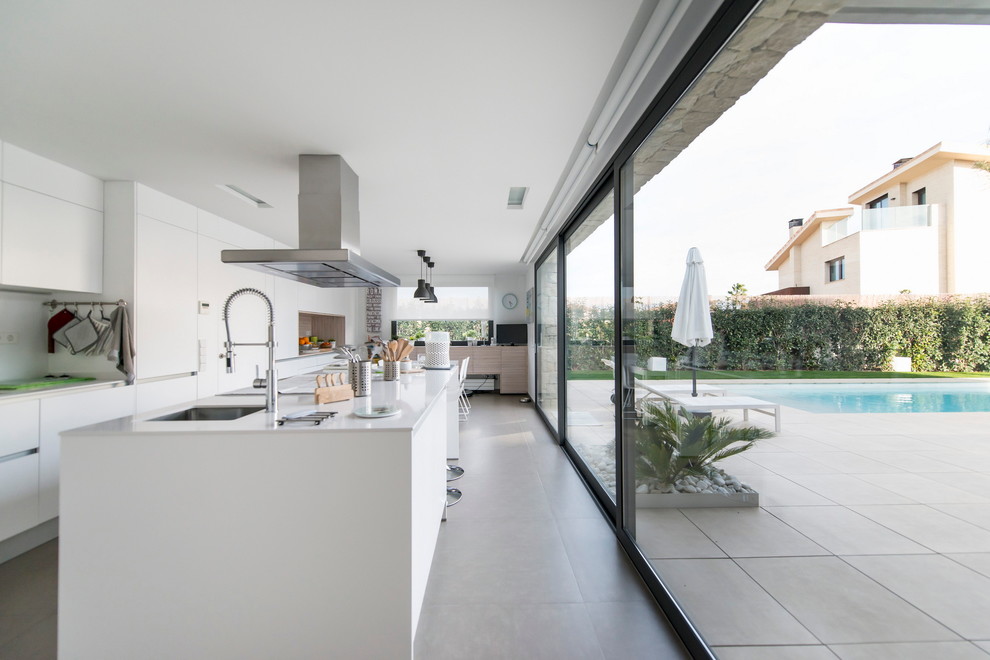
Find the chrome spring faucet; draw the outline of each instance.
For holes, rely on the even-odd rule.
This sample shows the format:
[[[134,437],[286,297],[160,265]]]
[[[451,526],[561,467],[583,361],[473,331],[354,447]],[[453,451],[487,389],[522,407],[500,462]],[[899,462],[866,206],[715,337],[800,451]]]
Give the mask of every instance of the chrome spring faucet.
[[[260,290],[252,288],[243,288],[235,291],[229,295],[224,304],[223,311],[223,316],[226,332],[225,353],[226,373],[234,373],[233,350],[234,346],[266,346],[268,350],[268,367],[265,379],[255,378],[253,385],[258,388],[265,387],[266,409],[268,413],[277,414],[277,378],[275,364],[274,316],[272,301]],[[268,318],[268,337],[267,342],[243,343],[236,343],[231,340],[229,317],[231,303],[237,298],[246,294],[253,294],[263,299],[267,306]]]

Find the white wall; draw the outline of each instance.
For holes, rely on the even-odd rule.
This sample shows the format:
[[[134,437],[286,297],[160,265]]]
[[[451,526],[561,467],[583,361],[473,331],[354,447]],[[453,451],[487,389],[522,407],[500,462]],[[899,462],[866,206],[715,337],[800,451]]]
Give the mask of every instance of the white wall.
[[[954,266],[955,284],[953,293],[973,294],[990,292],[990,268],[987,263],[988,246],[990,246],[990,173],[973,168],[970,163],[957,162],[954,167],[954,206],[951,210],[953,247],[952,262]]]
[[[0,344],[0,380],[11,380],[39,376],[48,373],[47,335],[47,309],[40,304],[52,297],[44,294],[0,291],[0,334],[17,333],[17,344]]]
[[[526,273],[505,275],[495,275],[492,287],[490,291],[493,311],[493,318],[496,324],[503,323],[526,323],[525,313],[526,293],[528,287]],[[509,293],[514,294],[518,300],[518,306],[512,310],[507,310],[502,303],[503,296]]]
[[[938,225],[928,227],[875,231],[864,231],[860,233],[859,292],[865,295],[878,294],[895,294],[906,289],[913,294],[937,294],[939,290],[938,243]]]

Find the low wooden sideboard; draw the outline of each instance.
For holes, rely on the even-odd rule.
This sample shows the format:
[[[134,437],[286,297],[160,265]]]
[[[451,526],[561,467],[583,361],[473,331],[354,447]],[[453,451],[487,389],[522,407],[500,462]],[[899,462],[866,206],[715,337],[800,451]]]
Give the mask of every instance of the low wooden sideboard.
[[[501,394],[516,394],[527,393],[528,363],[528,346],[451,346],[450,355],[452,360],[470,359],[468,366],[468,375],[499,375],[499,390]],[[425,351],[425,347],[417,346],[411,355],[411,359],[415,360],[417,355]]]

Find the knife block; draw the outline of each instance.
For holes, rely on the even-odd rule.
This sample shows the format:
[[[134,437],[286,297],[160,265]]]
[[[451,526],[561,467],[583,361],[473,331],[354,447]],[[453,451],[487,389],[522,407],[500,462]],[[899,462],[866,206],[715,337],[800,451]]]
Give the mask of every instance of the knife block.
[[[315,403],[319,404],[326,403],[330,403],[352,399],[354,395],[350,385],[334,385],[336,386],[318,387],[314,390],[314,395]]]

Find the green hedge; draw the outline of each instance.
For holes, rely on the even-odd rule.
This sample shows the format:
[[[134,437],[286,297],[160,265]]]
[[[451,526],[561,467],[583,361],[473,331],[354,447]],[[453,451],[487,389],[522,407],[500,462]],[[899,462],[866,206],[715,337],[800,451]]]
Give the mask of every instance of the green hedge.
[[[914,371],[941,372],[990,372],[990,297],[888,302],[871,308],[838,303],[783,304],[761,300],[739,309],[717,304],[711,311],[715,337],[710,345],[698,351],[699,366],[710,369],[756,370],[888,371],[892,355],[910,356]],[[674,303],[645,309],[626,327],[643,362],[649,356],[666,356],[672,367],[688,350],[670,338],[675,307]],[[612,327],[602,322],[610,316],[604,310],[592,315],[571,310],[572,336],[596,339],[570,345],[570,369],[601,369],[600,357],[610,357],[612,341],[601,341]]]

